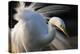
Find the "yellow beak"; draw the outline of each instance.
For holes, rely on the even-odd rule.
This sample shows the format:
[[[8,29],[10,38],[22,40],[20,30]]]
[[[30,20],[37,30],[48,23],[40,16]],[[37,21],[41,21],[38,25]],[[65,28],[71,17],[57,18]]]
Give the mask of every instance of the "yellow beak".
[[[66,31],[65,29],[59,28],[68,38],[69,36]]]
[[[56,26],[57,25],[52,25],[58,28],[60,30],[68,37],[69,37],[69,36],[64,28]]]

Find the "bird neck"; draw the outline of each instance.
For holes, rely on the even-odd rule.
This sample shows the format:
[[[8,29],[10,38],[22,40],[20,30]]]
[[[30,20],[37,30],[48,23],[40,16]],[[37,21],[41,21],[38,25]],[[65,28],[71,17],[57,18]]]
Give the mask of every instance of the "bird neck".
[[[55,37],[55,32],[56,28],[51,26],[51,24],[48,24],[48,30],[49,28],[48,33],[47,38],[46,38],[48,43],[50,43]]]

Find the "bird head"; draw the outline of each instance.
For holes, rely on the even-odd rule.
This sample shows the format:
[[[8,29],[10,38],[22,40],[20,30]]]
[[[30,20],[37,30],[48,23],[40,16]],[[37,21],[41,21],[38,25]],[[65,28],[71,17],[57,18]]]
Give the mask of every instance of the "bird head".
[[[61,31],[68,37],[70,36],[67,34],[64,21],[60,18],[58,17],[52,17],[49,21],[50,24],[57,29]]]

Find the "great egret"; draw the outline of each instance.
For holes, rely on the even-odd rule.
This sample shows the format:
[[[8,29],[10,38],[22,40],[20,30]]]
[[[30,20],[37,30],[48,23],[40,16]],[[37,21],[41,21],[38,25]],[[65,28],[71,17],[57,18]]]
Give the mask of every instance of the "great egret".
[[[58,41],[59,44],[59,40],[63,40],[61,41],[67,44],[67,40],[66,42],[65,39],[61,38],[61,36],[57,36],[56,34],[57,30],[56,31],[57,27],[59,29],[67,35],[67,34],[64,29],[65,29],[65,24],[64,23],[60,18],[56,17],[51,18],[48,24],[46,24],[46,20],[43,18],[45,18],[44,14],[39,13],[39,11],[34,11],[34,9],[30,9],[34,6],[33,5],[28,8],[25,7],[24,3],[20,3],[20,5],[21,7],[17,9],[17,15],[16,13],[14,18],[17,20],[18,20],[18,22],[15,26],[11,31],[11,38],[12,52],[16,52],[31,51],[36,51],[40,50],[45,46],[51,43],[52,42],[50,41],[55,42],[51,44],[57,47],[55,48],[62,49],[64,48],[57,48],[59,47],[54,44],[57,43]],[[57,41],[57,42],[56,42],[55,37],[56,39],[59,38]],[[61,46],[63,46],[62,44]]]

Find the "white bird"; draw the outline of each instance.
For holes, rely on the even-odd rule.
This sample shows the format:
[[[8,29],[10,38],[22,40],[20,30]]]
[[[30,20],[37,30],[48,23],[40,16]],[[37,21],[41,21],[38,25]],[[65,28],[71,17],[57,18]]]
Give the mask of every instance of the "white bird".
[[[70,47],[68,42],[65,38],[65,37],[61,35],[58,31],[58,30],[62,30],[60,31],[64,32],[65,35],[67,35],[66,31],[65,33],[65,25],[63,21],[64,20],[62,20],[58,17],[54,17],[50,19],[48,24],[46,24],[46,20],[45,19],[44,20],[45,16],[37,12],[38,11],[31,10],[31,5],[29,8],[25,8],[23,3],[22,2],[22,6],[18,9],[17,10],[18,13],[15,15],[15,19],[19,21],[18,22],[12,30],[11,33],[11,40],[12,52],[22,52],[26,51],[24,52],[31,51],[38,51],[45,47],[46,46],[50,44],[53,45],[58,49],[64,49]],[[65,47],[66,46],[68,47]]]
[[[55,35],[55,31],[53,27],[53,29],[49,31],[49,34],[48,31],[48,27],[44,19],[42,18],[44,17],[39,14],[30,10],[26,10],[22,13],[24,14],[21,14],[23,18],[18,21],[20,22],[17,23],[12,31],[12,40],[13,44],[15,44],[17,48],[17,50],[22,50],[23,47],[24,49],[29,51],[29,50],[33,51],[36,50],[40,50],[41,47],[43,47],[48,44],[52,41]]]
[[[56,34],[54,40],[53,40],[51,44],[50,42],[50,45],[54,50],[54,47],[57,49],[64,50],[62,49],[67,49],[71,48],[71,46],[68,40],[69,35],[67,34],[66,30],[65,26],[66,27],[64,22],[61,18],[57,17],[53,17],[49,20],[49,24],[51,28],[55,28]],[[53,46],[53,47],[52,47],[52,46]]]

